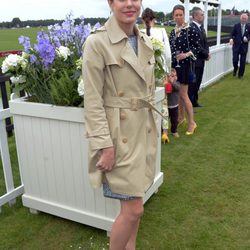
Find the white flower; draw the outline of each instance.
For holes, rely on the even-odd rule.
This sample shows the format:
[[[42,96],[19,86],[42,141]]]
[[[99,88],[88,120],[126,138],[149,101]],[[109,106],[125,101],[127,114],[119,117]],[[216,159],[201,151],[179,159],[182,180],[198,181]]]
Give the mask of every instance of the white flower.
[[[2,73],[7,73],[5,72],[11,71],[20,66],[24,69],[26,68],[28,61],[22,56],[20,56],[16,54],[11,54],[3,61],[2,66]]]
[[[16,75],[18,76],[14,76],[10,77],[10,79],[13,84],[17,84],[26,82],[26,77],[22,75]]]
[[[78,90],[77,88],[79,95],[80,96],[84,96],[84,82],[82,77],[81,76],[78,80]]]
[[[4,60],[1,67],[2,71],[2,73],[6,73],[9,69],[9,66],[5,60]]]
[[[17,66],[22,63],[23,59],[21,56],[15,54],[11,54],[3,61],[2,66],[2,73],[6,73],[7,71],[12,70]]]
[[[151,39],[154,51],[159,50],[162,54],[164,51],[164,46],[163,42],[156,38],[153,38]]]
[[[60,47],[56,49],[57,54],[58,56],[63,58],[65,62],[67,59],[69,55],[70,57],[70,49],[64,46],[60,46]]]

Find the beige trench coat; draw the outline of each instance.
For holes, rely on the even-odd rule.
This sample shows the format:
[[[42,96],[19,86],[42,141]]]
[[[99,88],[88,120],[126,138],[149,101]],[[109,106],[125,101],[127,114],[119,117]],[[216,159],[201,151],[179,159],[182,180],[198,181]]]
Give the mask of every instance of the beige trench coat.
[[[154,81],[154,65],[155,61],[151,43],[148,37],[136,28],[138,44],[138,54],[137,56],[128,41],[127,35],[121,30],[114,17],[111,17],[104,26],[89,36],[84,46],[83,57],[83,76],[85,87],[84,101],[86,129],[89,142],[89,175],[91,184],[94,188],[99,187],[103,181],[107,182],[114,193],[143,197],[148,188],[152,185],[155,174],[156,151],[157,145],[157,133],[155,121],[155,115],[150,105],[152,104],[155,90]],[[106,148],[113,145],[115,149],[116,161],[112,171],[103,173],[95,167],[99,156],[100,149]]]

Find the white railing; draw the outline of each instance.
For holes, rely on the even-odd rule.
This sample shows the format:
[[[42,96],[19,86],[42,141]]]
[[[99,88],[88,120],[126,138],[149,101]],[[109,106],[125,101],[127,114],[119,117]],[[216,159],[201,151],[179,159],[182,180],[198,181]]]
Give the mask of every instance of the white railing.
[[[206,62],[204,71],[203,80],[201,86],[201,90],[204,88],[217,81],[225,75],[232,71],[233,71],[232,58],[232,46],[228,44],[223,44],[214,46],[210,47],[211,58],[210,60]],[[246,62],[250,64],[250,41],[249,43],[248,52]]]
[[[206,62],[204,71],[203,80],[201,86],[201,90],[204,88],[217,81],[225,75],[233,70],[232,59],[232,46],[231,46],[227,44],[220,44],[222,45],[214,46],[210,47],[211,60],[210,58],[210,60]]]
[[[0,154],[2,162],[4,177],[5,184],[6,190],[6,194],[0,196],[0,213],[1,211],[1,206],[7,203],[11,206],[12,205],[16,202],[15,198],[19,196],[24,192],[24,188],[22,184],[20,186],[16,188],[14,187],[14,183],[11,165],[7,135],[5,125],[5,119],[11,117],[10,110],[8,109],[0,109]]]
[[[250,63],[250,43],[249,41],[248,48],[248,52],[246,61],[249,63]]]

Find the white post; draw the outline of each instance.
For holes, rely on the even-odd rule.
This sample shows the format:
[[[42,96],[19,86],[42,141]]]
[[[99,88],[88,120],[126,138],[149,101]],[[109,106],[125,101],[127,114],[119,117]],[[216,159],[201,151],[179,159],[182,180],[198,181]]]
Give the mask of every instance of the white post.
[[[205,16],[204,21],[204,29],[206,30],[206,34],[207,34],[208,28],[208,0],[206,0],[204,4],[204,12]]]
[[[219,1],[217,17],[218,21],[217,19],[217,46],[220,45],[221,31],[222,15],[222,13],[221,2]]]
[[[189,0],[185,0],[184,2],[185,12],[185,21],[189,23]]]
[[[6,186],[6,189],[7,193],[13,190],[14,190],[13,176],[12,173],[11,164],[10,160],[8,143],[7,139],[7,135],[5,125],[5,118],[10,116],[9,114],[9,110],[2,110],[4,109],[0,110],[0,152],[2,161],[4,177]],[[8,203],[11,205],[15,203],[15,199],[11,201]]]

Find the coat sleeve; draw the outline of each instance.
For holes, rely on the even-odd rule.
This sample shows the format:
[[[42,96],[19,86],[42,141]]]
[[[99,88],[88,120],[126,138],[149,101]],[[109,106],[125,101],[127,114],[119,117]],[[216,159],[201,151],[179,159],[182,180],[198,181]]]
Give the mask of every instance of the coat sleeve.
[[[250,40],[250,25],[248,23],[246,27],[247,27],[247,38],[249,42]]]
[[[188,35],[189,48],[192,52],[195,57],[197,57],[197,54],[198,56],[201,50],[201,44],[200,46],[201,40],[198,33],[195,28],[189,28],[191,29],[187,29]]]
[[[208,58],[209,54],[209,47],[207,42],[207,38],[205,36],[204,41],[204,47],[201,46],[200,54],[199,54],[201,58],[206,60]]]
[[[86,129],[87,133],[86,134],[89,140],[90,148],[93,150],[97,150],[108,147],[113,146],[112,140],[110,134],[109,127],[104,107],[103,93],[104,81],[104,69],[105,65],[103,56],[100,50],[100,43],[98,39],[96,39],[96,34],[92,34],[94,35],[89,36],[84,46],[83,53],[83,64],[82,71],[84,83],[84,109]]]

